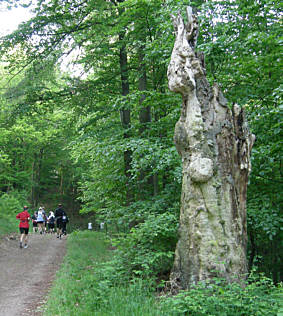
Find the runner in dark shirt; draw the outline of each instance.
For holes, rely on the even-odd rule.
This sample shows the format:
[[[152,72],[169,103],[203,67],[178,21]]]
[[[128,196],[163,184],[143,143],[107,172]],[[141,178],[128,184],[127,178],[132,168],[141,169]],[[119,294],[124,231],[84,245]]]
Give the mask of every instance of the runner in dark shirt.
[[[67,235],[66,227],[68,222],[69,222],[68,216],[65,214],[64,216],[63,214],[62,221],[62,233],[63,235]]]
[[[65,212],[62,207],[62,204],[59,204],[57,209],[55,211],[55,216],[57,228],[57,238],[60,238],[61,240],[63,225],[63,216],[67,216]]]
[[[35,211],[31,218],[32,219],[33,227],[33,232],[36,233],[37,231],[37,218],[36,213]]]

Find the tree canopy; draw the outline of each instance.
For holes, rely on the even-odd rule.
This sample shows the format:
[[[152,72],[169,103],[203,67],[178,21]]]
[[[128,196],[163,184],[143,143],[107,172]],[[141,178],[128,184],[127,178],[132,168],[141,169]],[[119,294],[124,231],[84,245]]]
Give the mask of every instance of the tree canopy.
[[[166,73],[174,42],[174,34],[170,15],[183,10],[189,2],[180,0],[109,0],[85,1],[37,0],[35,4],[33,18],[21,24],[16,31],[1,38],[1,42],[0,153],[0,185],[2,197],[20,192],[34,208],[45,201],[51,209],[59,199],[73,209],[95,216],[97,221],[104,221],[118,234],[126,233],[119,240],[122,266],[133,275],[151,274],[166,277],[171,269],[177,236],[182,176],[181,163],[173,142],[174,125],[179,117],[181,98],[168,90]],[[282,88],[281,73],[281,41],[282,13],[278,2],[269,0],[203,1],[189,1],[198,12],[200,29],[197,47],[199,54],[203,53],[208,79],[219,84],[228,100],[229,105],[237,103],[247,111],[250,128],[257,137],[252,154],[252,171],[248,188],[248,223],[250,268],[256,264],[260,270],[272,275],[275,281],[280,281],[280,239],[282,235],[280,214],[282,182],[281,133]],[[7,5],[26,5],[24,1],[6,0]],[[76,71],[68,71],[66,63],[71,63]]]

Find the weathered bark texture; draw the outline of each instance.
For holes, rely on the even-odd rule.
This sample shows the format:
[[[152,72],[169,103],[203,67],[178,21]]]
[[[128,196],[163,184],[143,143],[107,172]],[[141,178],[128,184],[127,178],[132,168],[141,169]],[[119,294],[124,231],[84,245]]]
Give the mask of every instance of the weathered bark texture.
[[[221,276],[229,281],[242,278],[247,271],[246,248],[247,239],[246,222],[246,193],[250,163],[250,154],[254,139],[253,135],[249,133],[243,110],[235,105],[231,111],[227,106],[227,102],[216,84],[211,88],[205,76],[203,60],[194,50],[196,44],[198,28],[196,17],[189,6],[187,12],[188,22],[185,24],[181,14],[172,18],[176,34],[175,44],[168,69],[169,89],[182,95],[183,101],[180,120],[176,123],[174,139],[177,149],[182,158],[183,170],[179,239],[176,249],[174,265],[171,274],[171,281],[177,282],[178,287],[187,288],[201,280],[211,279],[215,276]]]

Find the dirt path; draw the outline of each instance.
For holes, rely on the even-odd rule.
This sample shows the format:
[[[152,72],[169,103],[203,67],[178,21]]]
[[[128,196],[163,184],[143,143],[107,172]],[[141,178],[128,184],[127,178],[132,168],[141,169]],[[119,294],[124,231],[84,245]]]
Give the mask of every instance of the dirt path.
[[[66,237],[63,237],[62,240],[57,239],[55,235],[51,235],[29,234],[29,247],[26,249],[19,249],[19,236],[13,239],[5,238],[0,240],[0,316],[30,316],[41,315],[40,306],[45,302],[46,296],[54,278],[56,272],[59,268],[65,253]]]

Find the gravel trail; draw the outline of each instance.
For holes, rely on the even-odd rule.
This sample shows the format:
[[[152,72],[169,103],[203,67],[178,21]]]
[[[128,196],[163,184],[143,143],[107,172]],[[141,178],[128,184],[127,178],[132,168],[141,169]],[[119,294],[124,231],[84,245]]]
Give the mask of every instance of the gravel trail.
[[[19,235],[16,234],[0,239],[0,316],[37,316],[42,314],[40,308],[46,300],[46,297],[56,273],[59,268],[65,254],[66,244],[66,237],[62,237],[62,240],[56,238],[56,234],[48,234],[44,235],[36,234],[29,234],[29,247],[26,249],[19,249]]]

